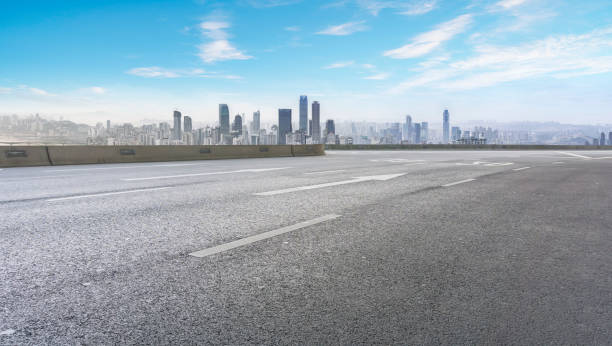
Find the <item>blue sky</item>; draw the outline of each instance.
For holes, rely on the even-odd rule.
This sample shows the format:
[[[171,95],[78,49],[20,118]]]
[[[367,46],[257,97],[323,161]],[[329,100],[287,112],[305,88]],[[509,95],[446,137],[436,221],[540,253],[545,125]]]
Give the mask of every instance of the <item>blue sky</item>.
[[[457,122],[477,119],[503,121],[526,120],[578,123],[612,123],[612,5],[611,1],[527,0],[460,1],[428,0],[354,0],[118,1],[5,1],[0,2],[0,114],[40,113],[93,123],[100,121],[138,121],[142,119],[168,119],[175,108],[201,122],[215,122],[219,103],[228,103],[232,114],[261,110],[264,120],[274,121],[279,107],[296,109],[300,93],[321,102],[322,117],[343,120],[399,121],[407,114],[420,121],[439,122],[445,106]]]

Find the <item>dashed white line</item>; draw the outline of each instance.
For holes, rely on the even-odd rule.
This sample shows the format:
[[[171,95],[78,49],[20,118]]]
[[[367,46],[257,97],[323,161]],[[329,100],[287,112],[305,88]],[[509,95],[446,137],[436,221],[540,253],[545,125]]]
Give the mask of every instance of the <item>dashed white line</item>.
[[[519,167],[521,168],[516,168],[512,170],[514,171],[520,171],[532,168],[530,167]]]
[[[569,152],[564,152],[558,151],[557,153],[571,156],[576,157],[582,158],[585,159],[592,159],[592,157],[587,156],[573,153]]]
[[[177,175],[159,176],[148,177],[138,178],[125,178],[120,180],[127,181],[139,181],[150,180],[167,179],[189,177],[205,176],[214,175],[218,175],[238,173],[250,173],[263,172],[288,169],[292,167],[280,167],[276,168],[249,169],[237,170],[233,171],[211,172],[202,173],[184,174]]]
[[[85,168],[59,169],[47,170],[44,172],[62,172],[79,171],[102,170],[126,169],[144,168],[159,167],[177,167],[188,166],[207,165],[200,163],[186,163],[182,164],[169,164],[147,165],[131,165],[115,167],[107,167]]]
[[[328,221],[340,217],[340,215],[332,214],[324,216],[292,225],[259,234],[216,246],[191,253],[189,255],[200,258],[216,254],[247,245],[283,234],[301,229],[310,226]]]
[[[475,181],[477,179],[466,179],[464,180],[463,180],[455,182],[442,185],[442,187],[448,187],[464,183]]]
[[[139,189],[124,191],[104,193],[84,195],[80,195],[67,197],[48,199],[47,202],[54,202],[59,201],[79,199],[86,198],[99,197],[115,195],[134,193],[141,192],[146,192],[157,191],[172,188],[170,187],[158,187],[160,188],[155,188]]]
[[[330,173],[334,173],[343,172],[347,170],[330,170],[328,171],[323,171],[313,172],[309,172],[303,173],[306,175],[326,174]]]

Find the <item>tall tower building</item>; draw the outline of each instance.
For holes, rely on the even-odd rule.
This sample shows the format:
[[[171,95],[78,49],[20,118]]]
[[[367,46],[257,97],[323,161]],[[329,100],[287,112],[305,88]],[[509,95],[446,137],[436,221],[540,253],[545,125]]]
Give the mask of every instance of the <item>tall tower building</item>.
[[[252,132],[254,133],[258,133],[260,129],[260,112],[259,110],[253,113]]]
[[[242,118],[240,115],[236,115],[234,119],[234,121],[232,125],[232,132],[233,134],[238,136],[242,135],[242,122],[243,124]]]
[[[173,139],[177,140],[181,140],[182,139],[181,122],[181,116],[182,118],[181,112],[175,110],[173,114],[174,118]]]
[[[608,145],[612,146],[612,130],[610,133],[609,131],[608,138]]]
[[[286,144],[286,135],[292,132],[291,109],[279,109],[278,118],[278,144]]]
[[[421,125],[421,141],[426,144],[429,138],[428,135],[428,122],[422,122]]]
[[[326,134],[330,134],[331,133],[335,134],[335,124],[333,119],[328,119],[326,123],[326,129],[325,127],[326,133]]]
[[[303,134],[307,134],[308,128],[308,100],[306,95],[302,95],[301,97],[300,95],[299,112],[299,131],[303,133]]]
[[[403,140],[405,140],[409,142],[412,142],[412,119],[410,115],[406,115],[406,121],[404,124],[402,134]]]
[[[420,144],[421,142],[421,124],[419,123],[415,123],[414,126],[414,143],[416,144]]]
[[[110,130],[111,121],[109,120],[107,120],[106,129],[109,130]]]
[[[230,131],[229,109],[227,104],[219,104],[219,120],[220,134],[225,135],[229,135]]]
[[[320,116],[320,106],[319,102],[315,101],[312,104],[312,130],[310,134],[312,138],[312,143],[315,144],[320,144],[321,142]]]
[[[447,144],[449,143],[449,139],[450,131],[449,132],[450,127],[449,118],[449,114],[448,110],[445,109],[443,115],[443,144]]]
[[[184,131],[187,132],[191,132],[192,130],[192,120],[190,116],[185,116],[184,119]]]

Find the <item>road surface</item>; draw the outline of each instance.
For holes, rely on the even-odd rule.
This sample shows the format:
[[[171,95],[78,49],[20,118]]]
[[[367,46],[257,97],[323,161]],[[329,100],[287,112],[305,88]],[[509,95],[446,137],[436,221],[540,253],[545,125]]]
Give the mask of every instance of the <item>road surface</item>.
[[[611,344],[612,336],[612,153],[603,151],[330,151],[323,157],[283,158],[20,168],[0,169],[0,344],[447,344]]]

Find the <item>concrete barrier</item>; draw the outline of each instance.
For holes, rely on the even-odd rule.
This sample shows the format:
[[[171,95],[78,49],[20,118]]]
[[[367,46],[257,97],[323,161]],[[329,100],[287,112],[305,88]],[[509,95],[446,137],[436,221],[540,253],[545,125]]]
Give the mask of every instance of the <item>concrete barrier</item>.
[[[314,144],[312,145],[294,145],[292,146],[292,150],[293,156],[312,156],[325,155],[325,149],[323,144]]]
[[[596,146],[574,145],[498,145],[494,144],[488,145],[450,144],[413,144],[409,145],[391,144],[383,144],[379,145],[373,144],[357,144],[353,145],[326,145],[324,149],[333,150],[612,150],[612,146]]]
[[[0,149],[0,167],[6,168],[7,167],[39,166],[46,166],[50,165],[48,153],[45,146],[2,146]]]

